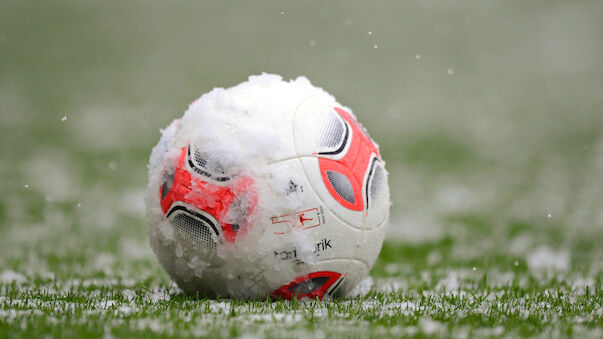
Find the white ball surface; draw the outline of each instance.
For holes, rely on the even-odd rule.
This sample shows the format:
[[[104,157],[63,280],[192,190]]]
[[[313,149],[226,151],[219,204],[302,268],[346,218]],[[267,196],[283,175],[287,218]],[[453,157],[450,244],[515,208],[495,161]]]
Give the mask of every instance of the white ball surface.
[[[151,245],[165,271],[187,293],[213,297],[264,298],[269,295],[279,298],[345,296],[368,274],[381,249],[389,214],[389,191],[386,172],[376,144],[356,120],[350,109],[342,106],[330,94],[314,86],[303,76],[285,83],[278,75],[262,74],[229,89],[216,88],[192,103],[182,118],[174,121],[162,133],[162,137],[152,152],[149,167],[149,183],[145,199]]]

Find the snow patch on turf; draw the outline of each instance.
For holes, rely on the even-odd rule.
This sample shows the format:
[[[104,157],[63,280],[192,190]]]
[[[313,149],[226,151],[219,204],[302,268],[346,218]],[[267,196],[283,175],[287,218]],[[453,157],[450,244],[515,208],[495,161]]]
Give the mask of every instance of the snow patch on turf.
[[[542,246],[527,254],[526,261],[529,268],[536,271],[543,270],[548,270],[567,271],[570,266],[570,255],[568,251],[564,250],[555,251],[546,246]]]
[[[578,295],[584,295],[588,289],[591,294],[595,291],[596,285],[594,279],[590,278],[588,278],[578,277],[578,278],[574,280],[571,286],[573,292],[577,294]],[[603,313],[603,309],[599,309],[602,311]]]
[[[28,280],[26,278],[23,274],[10,270],[4,270],[0,275],[0,282],[6,284],[15,283],[19,284],[24,282]]]
[[[436,289],[441,290],[450,291],[454,291],[458,290],[460,286],[458,274],[457,272],[452,271],[448,273],[448,275],[437,284]]]
[[[372,287],[374,282],[372,278],[373,277],[368,276],[363,279],[348,293],[348,297],[354,297],[365,296],[370,291]]]
[[[420,318],[419,322],[419,326],[422,332],[428,335],[432,335],[441,334],[443,333],[445,329],[445,325],[442,323],[429,318]]]
[[[29,187],[43,196],[47,202],[57,201],[62,202],[69,201],[75,198],[80,192],[81,184],[79,166],[61,152],[51,149],[38,149],[31,157],[22,164],[22,169]]]
[[[392,279],[379,279],[375,285],[374,290],[378,292],[385,293],[387,294],[400,292],[408,289],[408,281],[404,279],[390,278]]]

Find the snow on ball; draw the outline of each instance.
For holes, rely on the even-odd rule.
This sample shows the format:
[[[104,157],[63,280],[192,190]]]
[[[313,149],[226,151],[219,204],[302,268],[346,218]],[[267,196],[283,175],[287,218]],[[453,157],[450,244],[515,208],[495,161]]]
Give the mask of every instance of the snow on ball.
[[[380,251],[389,214],[389,191],[386,171],[377,146],[350,110],[337,102],[335,98],[303,77],[287,82],[277,75],[263,74],[229,89],[216,88],[192,103],[182,118],[174,121],[163,131],[161,139],[150,155],[149,183],[145,198],[151,245],[165,271],[187,293],[213,297],[264,298],[269,295],[277,298],[346,296],[368,273]]]

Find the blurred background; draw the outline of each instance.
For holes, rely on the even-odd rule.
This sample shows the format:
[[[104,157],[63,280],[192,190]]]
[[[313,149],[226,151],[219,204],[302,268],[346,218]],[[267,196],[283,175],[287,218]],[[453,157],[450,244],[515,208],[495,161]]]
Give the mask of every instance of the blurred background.
[[[260,72],[278,73],[288,80],[303,74],[353,110],[379,144],[389,170],[393,204],[388,243],[418,254],[418,264],[484,265],[511,257],[520,266],[601,271],[603,235],[603,26],[601,1],[302,1],[21,1],[5,0],[0,3],[0,179],[0,265],[30,275],[49,276],[79,274],[151,278],[161,274],[147,243],[142,196],[147,180],[146,166],[151,149],[159,139],[159,129],[183,114],[191,101],[215,87],[231,87]]]

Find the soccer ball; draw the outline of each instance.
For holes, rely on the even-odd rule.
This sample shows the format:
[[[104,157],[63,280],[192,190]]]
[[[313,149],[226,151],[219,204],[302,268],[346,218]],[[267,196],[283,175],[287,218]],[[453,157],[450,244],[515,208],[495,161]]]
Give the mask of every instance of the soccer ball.
[[[285,83],[278,75],[263,74],[229,89],[216,88],[192,103],[182,118],[171,123],[152,152],[149,167],[149,184],[145,198],[151,245],[165,271],[186,293],[212,297],[219,296],[255,299],[270,296],[276,298],[320,298],[347,295],[369,272],[381,249],[389,214],[389,191],[386,171],[378,147],[348,108],[342,106],[330,94],[312,85],[304,76]]]

